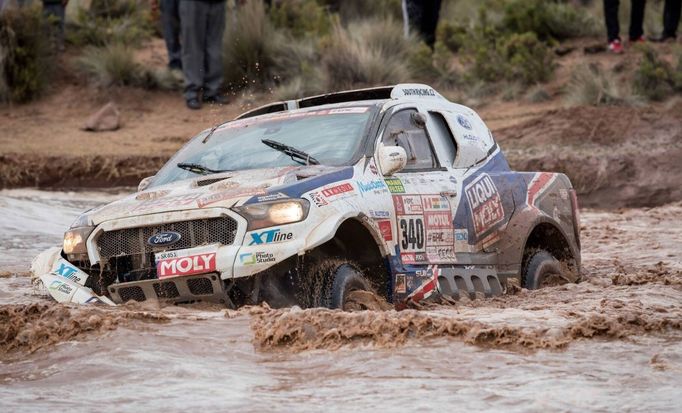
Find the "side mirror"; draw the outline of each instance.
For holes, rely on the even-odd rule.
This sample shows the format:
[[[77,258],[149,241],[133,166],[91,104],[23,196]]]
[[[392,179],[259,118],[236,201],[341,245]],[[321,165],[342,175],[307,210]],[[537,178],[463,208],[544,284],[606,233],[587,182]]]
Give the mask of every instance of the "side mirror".
[[[404,168],[407,162],[407,155],[405,149],[399,146],[385,146],[381,144],[377,152],[377,161],[381,171],[384,176],[390,176]]]
[[[155,176],[150,176],[142,179],[139,184],[137,190],[139,192],[143,191],[148,188],[152,181],[154,177]]]

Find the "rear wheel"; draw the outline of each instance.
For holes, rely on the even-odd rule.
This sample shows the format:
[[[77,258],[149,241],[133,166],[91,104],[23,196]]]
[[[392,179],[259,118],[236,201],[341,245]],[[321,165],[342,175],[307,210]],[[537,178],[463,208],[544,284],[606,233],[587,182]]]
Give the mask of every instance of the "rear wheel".
[[[560,261],[556,259],[553,255],[545,250],[540,250],[533,251],[528,257],[522,275],[523,286],[528,289],[537,289],[550,284],[554,280],[558,280],[562,279],[562,269]]]

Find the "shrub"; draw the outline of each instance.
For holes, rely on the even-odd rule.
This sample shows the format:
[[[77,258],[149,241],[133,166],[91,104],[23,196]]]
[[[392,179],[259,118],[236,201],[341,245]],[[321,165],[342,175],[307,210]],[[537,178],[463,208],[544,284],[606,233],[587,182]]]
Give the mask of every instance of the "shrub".
[[[614,73],[604,74],[598,65],[584,65],[578,67],[574,72],[571,79],[567,85],[566,102],[572,105],[592,105],[596,106],[611,105],[621,105],[634,102],[633,97],[628,97],[626,93],[618,87],[619,82]]]
[[[325,45],[322,55],[322,63],[327,79],[327,88],[331,90],[338,90],[356,87],[371,86],[401,82],[409,79],[411,75],[407,61],[410,49],[416,44],[415,39],[405,39],[401,26],[391,19],[385,19],[377,20],[373,19],[350,23],[346,29],[338,23],[334,26],[331,38]]]
[[[424,43],[420,43],[417,47],[413,47],[410,51],[409,58],[409,66],[412,76],[415,81],[430,83],[432,86],[440,88],[450,88],[456,86],[459,82],[460,76],[452,61],[452,55],[446,46],[441,43],[437,43],[434,52]]]
[[[440,42],[449,50],[454,53],[458,52],[466,42],[468,29],[463,24],[445,21],[443,21],[438,26],[436,34],[436,38]]]
[[[24,102],[39,96],[43,91],[47,83],[52,60],[54,55],[50,42],[50,35],[51,25],[44,19],[40,8],[32,7],[17,8],[0,11],[0,100],[5,101]]]
[[[338,13],[344,23],[365,19],[392,19],[398,21],[402,20],[402,13],[401,0],[373,0],[369,1],[365,0],[320,0],[321,3],[327,6],[334,12]]]
[[[128,45],[138,45],[143,41],[151,36],[153,30],[149,12],[143,8],[134,0],[94,0],[89,9],[79,8],[76,13],[74,20],[69,26],[66,32],[67,39],[70,43],[81,46],[85,45],[104,46],[111,43],[120,43]]]
[[[660,59],[655,50],[650,47],[644,47],[642,50],[642,58],[633,78],[633,88],[636,93],[652,100],[662,100],[673,93],[675,81],[672,67],[666,62]]]
[[[520,34],[513,33],[506,35],[489,26],[482,26],[474,30],[463,50],[465,61],[471,64],[469,76],[473,78],[488,81],[510,80],[527,85],[548,81],[554,72],[553,54],[547,45],[539,40],[535,34],[531,32]]]
[[[225,81],[231,89],[240,89],[257,82],[260,85],[272,78],[271,70],[274,64],[277,45],[283,44],[282,33],[276,31],[266,14],[262,1],[250,1],[238,9],[235,24],[229,25],[225,31],[223,49]]]
[[[331,19],[329,14],[326,9],[315,0],[284,0],[273,4],[270,10],[270,18],[276,28],[289,30],[293,35],[299,38],[308,35],[312,35],[319,36],[329,34],[331,27]]]
[[[534,32],[542,41],[551,38],[561,40],[595,34],[598,25],[594,18],[587,13],[584,9],[575,7],[571,4],[541,0],[513,0],[506,5],[501,24],[501,29],[517,33]]]
[[[121,86],[133,86],[143,84],[143,73],[142,66],[135,61],[133,51],[129,47],[122,44],[112,44],[104,47],[100,47],[90,46],[86,48],[81,56],[76,60],[77,68],[89,77],[93,84],[100,87]]]

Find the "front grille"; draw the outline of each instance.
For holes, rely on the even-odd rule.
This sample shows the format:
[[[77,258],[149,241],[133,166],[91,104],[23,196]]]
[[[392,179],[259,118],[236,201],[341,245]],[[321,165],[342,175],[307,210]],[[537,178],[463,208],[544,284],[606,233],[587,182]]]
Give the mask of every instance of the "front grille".
[[[195,278],[187,280],[187,285],[190,291],[194,295],[210,295],[214,293],[213,288],[211,282],[208,278]]]
[[[137,286],[133,286],[129,287],[119,288],[118,292],[121,298],[122,302],[126,302],[130,300],[134,300],[140,302],[146,301],[145,295],[141,287]]]
[[[145,255],[159,250],[159,247],[155,249],[147,244],[147,240],[154,234],[165,231],[174,231],[181,234],[181,239],[171,246],[163,248],[163,250],[173,250],[184,249],[202,245],[217,243],[230,246],[234,241],[237,229],[237,222],[230,217],[213,218],[179,222],[145,227],[116,230],[104,232],[97,241],[100,256],[104,263],[113,257],[133,255]]]
[[[171,282],[163,282],[161,283],[155,283],[153,286],[156,294],[158,298],[163,298],[170,299],[178,297],[180,295],[175,283]]]

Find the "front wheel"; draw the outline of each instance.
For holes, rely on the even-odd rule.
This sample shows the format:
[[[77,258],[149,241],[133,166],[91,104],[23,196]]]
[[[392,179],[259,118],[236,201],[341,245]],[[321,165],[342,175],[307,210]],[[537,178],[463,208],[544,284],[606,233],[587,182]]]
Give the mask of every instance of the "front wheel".
[[[333,309],[343,309],[352,291],[371,291],[370,285],[360,270],[348,261],[340,260],[327,260],[324,262],[310,265],[301,280],[298,293],[299,301],[303,307],[325,307]]]
[[[546,285],[553,280],[559,279],[563,278],[561,264],[552,254],[544,250],[535,250],[528,258],[522,274],[522,281],[524,287],[531,290],[540,288]]]

